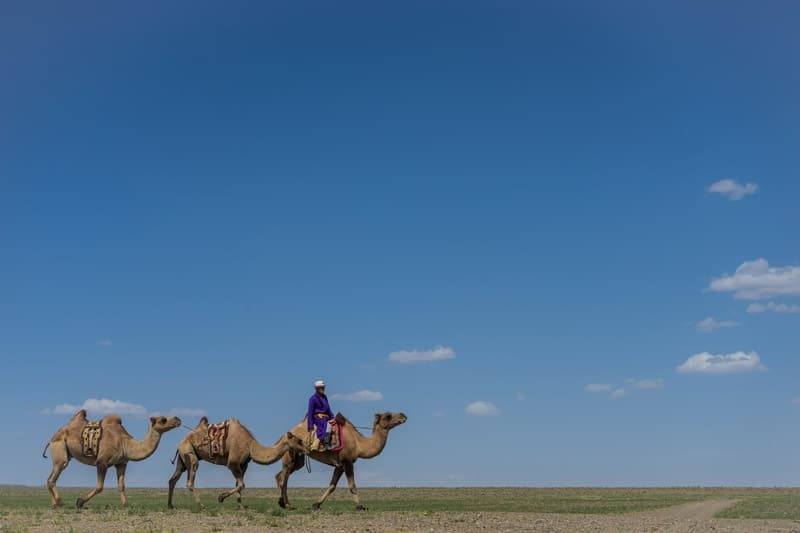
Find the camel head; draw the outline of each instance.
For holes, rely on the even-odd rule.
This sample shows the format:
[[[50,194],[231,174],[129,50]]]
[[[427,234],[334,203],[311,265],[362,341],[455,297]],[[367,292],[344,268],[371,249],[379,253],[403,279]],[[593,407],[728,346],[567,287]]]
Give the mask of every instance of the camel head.
[[[374,426],[379,427],[386,430],[390,430],[400,425],[404,424],[407,420],[407,416],[403,413],[399,412],[399,413],[384,412],[382,413],[376,413],[374,417]]]
[[[162,434],[182,425],[181,418],[177,417],[154,416],[150,418],[150,424],[152,429],[160,434]]]
[[[286,443],[290,449],[295,452],[304,453],[308,452],[304,443],[304,440],[298,437],[291,432],[287,432],[285,438]]]

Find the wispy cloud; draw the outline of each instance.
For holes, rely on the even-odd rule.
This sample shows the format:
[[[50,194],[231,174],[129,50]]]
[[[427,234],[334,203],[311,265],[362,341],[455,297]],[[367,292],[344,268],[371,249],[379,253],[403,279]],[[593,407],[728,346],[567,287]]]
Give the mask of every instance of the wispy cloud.
[[[768,311],[781,314],[789,314],[800,313],[800,305],[794,304],[777,303],[771,301],[765,304],[757,303],[751,303],[747,308],[747,313],[764,313]]]
[[[618,399],[624,397],[626,394],[626,390],[622,387],[616,387],[615,385],[604,383],[592,383],[584,386],[584,391],[588,393],[597,394],[608,394],[611,398]]]
[[[725,320],[718,320],[713,317],[708,317],[698,322],[695,326],[696,330],[705,333],[710,333],[718,329],[734,327],[738,325],[735,321]]]
[[[614,386],[610,384],[604,384],[592,383],[584,386],[584,391],[590,393],[602,393],[611,392],[614,388]]]
[[[46,408],[42,410],[42,414],[51,415],[72,415],[77,411],[82,409],[86,410],[88,414],[95,416],[100,416],[110,414],[128,415],[140,417],[155,415],[182,416],[202,416],[206,414],[205,410],[192,408],[180,407],[173,408],[165,412],[159,411],[150,411],[145,406],[135,403],[102,398],[104,399],[89,398],[79,405],[75,404],[65,403],[59,404],[52,408]]]
[[[526,400],[526,396],[525,394],[521,392],[517,392],[515,396],[517,400],[518,401],[522,401]]]
[[[113,344],[111,340],[103,339],[105,340],[101,340],[97,341],[97,345],[99,346],[106,347],[112,346],[112,344]]]
[[[637,379],[632,378],[625,380],[629,385],[637,389],[647,390],[651,390],[660,389],[664,388],[664,384],[663,380],[659,378],[655,379]]]
[[[676,370],[681,373],[708,374],[717,375],[749,372],[767,369],[761,362],[759,355],[755,352],[743,352],[742,351],[726,354],[711,354],[707,352],[699,353],[690,357],[682,364]]]
[[[800,296],[800,266],[771,267],[765,259],[759,258],[752,261],[746,261],[739,266],[733,275],[725,274],[713,280],[709,286],[709,290],[716,292],[731,292],[735,298],[747,300],[762,300],[777,296]]]
[[[758,190],[758,185],[750,182],[743,184],[731,179],[722,179],[711,184],[708,189],[708,192],[722,195],[730,200],[737,201],[749,195],[755,194]]]
[[[475,401],[466,406],[465,410],[468,414],[476,416],[495,416],[501,412],[493,403],[485,401]]]
[[[381,392],[368,390],[364,389],[356,392],[332,395],[332,398],[343,401],[358,402],[366,402],[379,401],[383,399],[383,396]]]
[[[607,383],[592,383],[584,386],[584,391],[588,393],[597,394],[607,394],[610,398],[617,399],[625,397],[629,392],[627,386],[619,386]],[[645,390],[659,389],[663,387],[663,380],[659,379],[638,379],[630,378],[625,380],[626,385],[632,389]]]
[[[620,387],[613,390],[610,395],[612,398],[617,399],[624,397],[626,395],[626,391],[625,389]]]
[[[390,362],[402,364],[426,363],[452,359],[456,357],[456,352],[450,347],[440,345],[428,350],[412,350],[396,351],[389,354],[388,359]]]

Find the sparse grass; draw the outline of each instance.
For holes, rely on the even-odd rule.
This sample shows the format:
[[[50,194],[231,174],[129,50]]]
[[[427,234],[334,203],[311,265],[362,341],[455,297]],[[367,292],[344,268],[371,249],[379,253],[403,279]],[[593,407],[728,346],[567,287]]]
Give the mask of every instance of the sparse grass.
[[[720,490],[683,488],[667,489],[497,488],[404,488],[380,489],[360,489],[361,500],[371,511],[458,512],[478,511],[612,514],[653,509],[713,497],[720,497]],[[143,516],[152,512],[166,512],[166,491],[162,489],[128,489],[128,507],[122,509],[115,490],[105,491],[88,503],[82,512],[99,513],[123,512],[135,516]],[[311,505],[324,489],[290,488],[290,497],[295,509],[287,511],[277,507],[278,492],[273,489],[248,489],[245,494],[245,501],[249,508],[247,514],[259,513],[275,517],[309,513]],[[37,488],[15,487],[0,487],[0,512],[25,510],[39,512],[49,509],[49,500],[46,490]],[[204,508],[198,508],[186,490],[175,490],[175,505],[180,510],[211,516],[238,512],[235,500],[221,504],[215,499],[220,489],[205,489],[200,492]],[[330,513],[354,513],[354,505],[346,490],[339,490],[329,499],[323,508]],[[78,496],[88,489],[65,488],[60,490],[65,505],[59,512],[67,515],[77,512],[73,504]]]
[[[794,490],[776,490],[771,491],[746,497],[732,507],[721,512],[717,517],[721,518],[779,519],[800,520],[800,491]]]
[[[741,501],[719,515],[728,518],[767,518],[800,520],[800,489],[624,488],[457,488],[453,489],[433,488],[360,489],[361,500],[373,512],[396,511],[418,513],[422,516],[435,516],[440,513],[489,512],[528,512],[602,514],[607,515],[651,510],[683,503],[713,498],[733,498]],[[130,489],[128,493],[129,507],[121,509],[117,492],[109,489],[91,501],[83,511],[77,511],[74,506],[76,498],[88,489],[65,488],[61,490],[64,507],[51,512],[47,492],[42,488],[0,486],[0,523],[3,531],[23,531],[44,521],[61,530],[67,530],[89,516],[97,516],[103,523],[135,519],[142,530],[152,527],[165,517],[176,515],[207,522],[207,527],[218,527],[221,523],[236,526],[257,524],[276,529],[293,516],[311,513],[311,505],[324,489],[290,488],[290,497],[295,509],[286,511],[277,506],[278,492],[273,489],[248,489],[244,495],[248,510],[238,511],[235,500],[220,504],[216,499],[220,489],[202,489],[201,494],[204,508],[199,508],[186,490],[177,490],[175,496],[176,511],[166,510],[166,489]],[[323,506],[323,514],[331,516],[354,513],[354,504],[346,490],[339,490]]]

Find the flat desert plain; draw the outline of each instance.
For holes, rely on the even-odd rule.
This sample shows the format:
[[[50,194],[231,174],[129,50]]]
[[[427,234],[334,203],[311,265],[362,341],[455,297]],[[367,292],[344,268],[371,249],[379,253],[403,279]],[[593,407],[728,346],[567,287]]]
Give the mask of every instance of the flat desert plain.
[[[235,502],[216,503],[217,489],[202,489],[203,508],[197,507],[184,489],[176,493],[176,510],[166,510],[166,491],[162,489],[128,489],[129,505],[122,510],[115,489],[107,490],[93,500],[81,511],[74,509],[74,500],[87,489],[66,488],[61,490],[65,507],[51,510],[45,488],[2,486],[0,490],[0,527],[3,532],[27,531],[262,531],[267,528],[292,531],[559,531],[628,532],[665,531],[800,532],[800,489],[701,488],[376,488],[359,490],[367,511],[356,512],[346,489],[337,491],[320,511],[310,511],[311,504],[322,491],[318,488],[294,488],[289,492],[295,509],[287,511],[277,507],[277,492],[273,489],[247,489],[245,493],[246,510],[237,510]]]

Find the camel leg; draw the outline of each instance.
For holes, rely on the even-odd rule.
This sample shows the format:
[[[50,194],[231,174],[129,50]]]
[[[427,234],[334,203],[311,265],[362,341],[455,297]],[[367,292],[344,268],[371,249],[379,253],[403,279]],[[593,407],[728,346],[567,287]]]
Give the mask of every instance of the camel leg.
[[[56,484],[59,477],[68,464],[69,458],[65,443],[62,441],[51,443],[50,448],[52,464],[51,472],[47,480],[47,487],[51,497],[51,503],[53,507],[58,507],[63,504],[56,488]]]
[[[313,504],[313,509],[318,510],[327,498],[334,492],[344,470],[342,466],[338,466],[334,468],[331,480],[329,486],[318,501]]]
[[[291,509],[288,498],[288,480],[292,473],[304,467],[305,455],[292,452],[286,452],[282,459],[282,469],[275,477],[280,496],[278,502],[279,506],[283,508]]]
[[[97,483],[96,488],[89,492],[85,498],[78,498],[76,502],[76,507],[80,509],[90,500],[95,496],[103,491],[104,483],[107,470],[107,466],[98,463],[97,468]]]
[[[344,462],[344,469],[348,482],[349,490],[351,494],[356,505],[356,510],[366,510],[366,508],[360,503],[360,499],[358,493],[355,481],[354,470],[354,466],[352,462]]]
[[[173,502],[173,497],[174,489],[177,483],[184,471],[186,471],[186,466],[185,468],[183,457],[179,456],[177,459],[176,464],[175,471],[169,480],[168,503],[168,509],[174,509]]]
[[[196,504],[202,508],[202,505],[199,494],[195,489],[195,479],[197,471],[199,467],[199,459],[193,454],[187,454],[186,458],[189,463],[188,468],[187,487],[193,496]]]
[[[230,496],[237,493],[237,500],[241,508],[241,493],[244,488],[244,472],[241,465],[235,464],[228,465],[228,466],[236,481],[236,486],[231,490],[221,493],[218,497],[218,501],[221,503]]]
[[[247,462],[241,465],[241,487],[237,494],[237,502],[239,509],[245,509],[248,507],[242,503],[242,493],[245,487],[244,482],[244,478],[248,466]]]
[[[127,497],[125,493],[125,476],[127,464],[123,463],[122,464],[116,465],[115,468],[117,476],[118,491],[120,496],[121,504],[124,508],[127,504]]]

